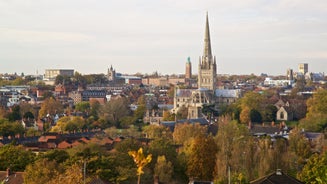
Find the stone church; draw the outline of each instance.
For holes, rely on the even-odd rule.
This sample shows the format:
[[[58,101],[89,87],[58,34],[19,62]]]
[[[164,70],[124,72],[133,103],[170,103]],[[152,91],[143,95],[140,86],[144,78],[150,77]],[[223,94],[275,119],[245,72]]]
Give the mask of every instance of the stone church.
[[[208,13],[206,19],[204,39],[204,45],[203,56],[199,58],[198,73],[198,89],[179,89],[178,86],[175,88],[174,101],[174,106],[173,113],[177,113],[180,107],[185,106],[188,110],[188,119],[193,119],[202,117],[201,108],[205,105],[212,104],[216,107],[214,108],[219,111],[219,107],[223,105],[228,105],[234,102],[241,97],[241,91],[238,89],[217,89],[217,69],[216,58],[212,55],[209,26]]]

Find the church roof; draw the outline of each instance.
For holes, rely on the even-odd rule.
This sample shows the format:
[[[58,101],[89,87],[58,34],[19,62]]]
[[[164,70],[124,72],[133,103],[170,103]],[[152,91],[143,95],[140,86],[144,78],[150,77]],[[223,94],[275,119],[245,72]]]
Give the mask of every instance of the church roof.
[[[239,89],[216,89],[215,91],[215,95],[218,97],[233,98],[239,98],[241,94],[241,90]]]
[[[192,95],[192,91],[195,91],[192,89],[177,89],[176,94],[177,97],[190,97]]]

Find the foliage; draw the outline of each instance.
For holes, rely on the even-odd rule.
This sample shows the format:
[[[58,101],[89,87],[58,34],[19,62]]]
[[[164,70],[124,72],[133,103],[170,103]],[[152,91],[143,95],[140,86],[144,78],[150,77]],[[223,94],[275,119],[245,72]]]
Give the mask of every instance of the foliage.
[[[75,110],[82,112],[86,112],[90,110],[90,103],[85,101],[81,102],[80,102],[75,105]]]
[[[23,135],[25,131],[24,128],[21,123],[17,122],[10,122],[6,119],[0,119],[0,136],[6,137],[11,136],[13,139],[15,136],[16,135]]]
[[[14,105],[16,106],[11,107],[11,111],[8,115],[8,120],[10,121],[14,121],[21,120],[20,110],[20,106],[18,105]]]
[[[298,174],[298,178],[305,183],[318,184],[320,184],[327,183],[327,152],[324,153],[326,154],[321,155],[315,154],[310,157],[307,163],[304,167],[302,171]]]
[[[5,170],[8,168],[9,168],[14,171],[24,171],[24,170],[26,166],[34,161],[35,156],[32,152],[28,151],[25,151],[23,147],[21,146],[15,146],[11,144],[8,144],[0,148],[0,170]]]
[[[254,109],[251,109],[250,114],[250,118],[251,122],[261,123],[262,121],[262,117],[259,111]]]
[[[53,150],[48,151],[43,155],[41,156],[49,161],[54,161],[59,164],[64,162],[70,158],[69,154],[66,152],[68,151],[55,149]]]
[[[58,120],[56,125],[52,127],[51,131],[54,132],[75,132],[82,131],[88,128],[89,125],[87,123],[82,117],[74,116],[64,116]]]
[[[45,117],[48,115],[46,114],[53,115],[58,114],[63,112],[63,108],[62,104],[58,101],[57,101],[53,98],[48,98],[44,100],[39,111],[39,117]]]
[[[56,179],[59,178],[59,174],[63,172],[63,168],[55,161],[51,161],[46,159],[40,159],[35,162],[36,163],[30,164],[28,165],[25,170],[24,177],[24,183],[27,184],[34,184],[45,183],[43,184],[51,183],[51,181]]]
[[[215,162],[212,161],[216,159],[217,146],[214,141],[213,137],[209,136],[205,136],[200,134],[200,135],[194,138],[191,145],[191,151],[187,164],[187,172],[189,176],[189,178],[196,178],[200,180],[206,180],[211,181],[213,178],[213,173],[215,165]]]
[[[173,166],[171,162],[166,160],[165,156],[160,156],[157,158],[157,162],[155,166],[154,173],[157,177],[158,176],[160,182],[164,182],[169,183],[171,181],[173,173]]]
[[[119,97],[121,98],[113,99],[112,99],[103,106],[102,111],[102,115],[105,120],[110,122],[114,124],[116,127],[120,127],[120,122],[122,118],[128,115],[130,115],[130,109],[128,106],[128,99],[125,97]]]
[[[313,97],[307,100],[307,110],[306,118],[300,122],[300,127],[304,128],[309,131],[322,131],[327,128],[327,90],[323,89],[321,89],[314,93]]]
[[[199,135],[203,135],[206,134],[206,127],[199,124],[189,124],[185,123],[183,124],[177,124],[175,127],[173,135],[173,139],[175,143],[180,144],[185,144],[186,142]]]
[[[148,138],[152,139],[161,138],[166,138],[170,139],[172,138],[172,134],[170,130],[166,127],[162,125],[156,126],[158,125],[150,125],[145,127],[144,128],[143,133],[145,133],[147,137]]]
[[[146,156],[143,153],[143,149],[141,148],[140,147],[138,151],[129,151],[128,154],[132,157],[134,161],[137,166],[138,183],[139,184],[140,184],[140,176],[144,173],[143,169],[147,164],[151,162],[152,158],[152,155],[150,154]]]
[[[186,106],[181,106],[178,111],[176,115],[178,120],[183,119],[187,119],[188,115],[188,108],[184,107]]]
[[[163,121],[175,121],[175,114],[172,113],[168,110],[164,110],[163,113]]]

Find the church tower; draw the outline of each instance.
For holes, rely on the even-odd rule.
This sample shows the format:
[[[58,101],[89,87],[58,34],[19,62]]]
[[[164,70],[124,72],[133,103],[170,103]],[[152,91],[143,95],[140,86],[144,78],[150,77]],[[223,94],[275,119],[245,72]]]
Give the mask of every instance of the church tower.
[[[190,58],[189,56],[187,59],[186,65],[185,78],[187,79],[191,79],[192,75],[192,68]]]
[[[109,70],[108,68],[107,77],[109,81],[111,81],[115,82],[116,78],[116,71],[113,69],[112,64]]]
[[[217,74],[216,63],[216,58],[212,56],[211,47],[210,36],[209,27],[208,14],[207,12],[206,19],[205,31],[204,40],[204,49],[203,56],[199,58],[198,77],[198,88],[206,88],[206,89],[215,91],[216,87],[216,78]]]

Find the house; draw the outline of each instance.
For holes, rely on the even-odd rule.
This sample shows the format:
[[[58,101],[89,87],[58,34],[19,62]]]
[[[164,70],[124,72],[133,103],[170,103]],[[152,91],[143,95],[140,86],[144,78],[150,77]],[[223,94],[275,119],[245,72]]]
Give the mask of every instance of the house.
[[[250,182],[250,184],[305,184],[297,179],[290,176],[278,169],[277,171],[267,175],[263,177],[256,180]]]
[[[7,171],[0,171],[0,183],[11,184],[20,184],[24,183],[23,176],[23,172],[12,172],[8,167]]]
[[[309,141],[312,152],[316,152],[320,153],[324,148],[324,135],[323,133],[313,132],[303,132],[303,134],[308,141]]]
[[[291,107],[287,106],[283,106],[279,108],[276,114],[276,120],[279,121],[289,121],[293,120],[293,111]]]

